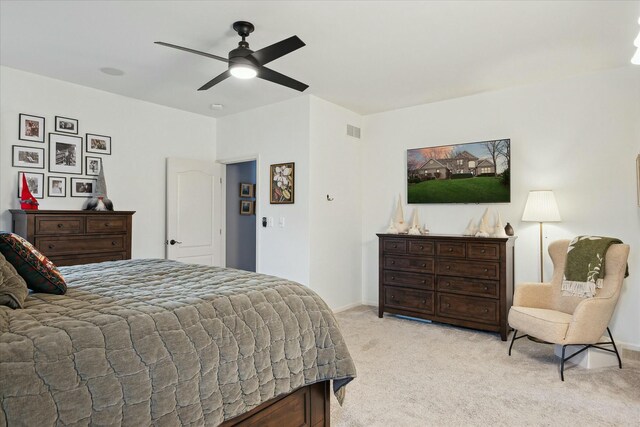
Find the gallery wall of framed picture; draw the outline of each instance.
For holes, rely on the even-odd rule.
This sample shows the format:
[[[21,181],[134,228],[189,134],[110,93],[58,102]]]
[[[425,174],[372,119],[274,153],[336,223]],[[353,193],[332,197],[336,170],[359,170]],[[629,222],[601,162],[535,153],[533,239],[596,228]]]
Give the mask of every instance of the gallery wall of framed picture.
[[[46,116],[41,114],[18,113],[18,142],[12,146],[12,166],[16,171],[18,182],[16,198],[20,198],[22,187],[22,177],[24,173],[29,189],[36,198],[92,197],[96,192],[97,178],[103,165],[103,156],[111,156],[111,137],[100,132],[92,132],[84,131],[84,137],[80,130],[81,123],[79,119],[61,115]]]

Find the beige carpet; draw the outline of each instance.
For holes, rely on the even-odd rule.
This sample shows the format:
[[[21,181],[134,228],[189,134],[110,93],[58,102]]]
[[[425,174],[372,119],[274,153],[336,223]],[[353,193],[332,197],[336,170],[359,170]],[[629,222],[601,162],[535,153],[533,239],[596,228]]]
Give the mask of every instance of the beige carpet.
[[[538,344],[525,339],[516,341],[511,358],[507,354],[509,342],[502,342],[497,334],[401,319],[388,315],[379,320],[376,308],[361,306],[336,315],[357,368],[358,377],[348,385],[344,406],[340,407],[332,398],[331,419],[332,426],[477,426],[499,425],[512,426],[536,425],[555,426],[640,426],[640,361],[623,361],[623,370],[616,368],[585,369],[570,365],[565,370],[565,382],[560,382],[558,365],[551,345]]]

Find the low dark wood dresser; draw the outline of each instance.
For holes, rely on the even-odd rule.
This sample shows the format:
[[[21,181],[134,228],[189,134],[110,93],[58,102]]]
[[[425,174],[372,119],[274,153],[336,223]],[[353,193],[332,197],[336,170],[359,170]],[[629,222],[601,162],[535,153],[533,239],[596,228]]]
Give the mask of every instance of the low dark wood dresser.
[[[513,266],[515,237],[505,238],[479,238],[463,236],[439,235],[414,236],[408,235],[376,234],[379,238],[379,318],[386,312],[414,317],[476,329],[499,332],[502,340],[506,341],[509,329],[507,317],[513,298]]]
[[[31,243],[42,253],[58,266],[63,266],[108,261],[131,259],[132,216],[135,211],[114,211],[102,212],[98,211],[46,210],[9,210],[12,214],[13,232],[23,237]]]

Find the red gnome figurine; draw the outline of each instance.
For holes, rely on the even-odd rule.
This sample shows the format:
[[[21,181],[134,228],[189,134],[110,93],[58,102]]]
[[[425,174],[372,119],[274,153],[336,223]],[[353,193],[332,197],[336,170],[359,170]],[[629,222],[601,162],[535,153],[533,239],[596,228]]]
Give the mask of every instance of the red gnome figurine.
[[[21,209],[26,210],[38,210],[38,206],[39,204],[31,192],[28,186],[26,178],[24,172],[22,175],[22,189],[20,199],[20,203]]]

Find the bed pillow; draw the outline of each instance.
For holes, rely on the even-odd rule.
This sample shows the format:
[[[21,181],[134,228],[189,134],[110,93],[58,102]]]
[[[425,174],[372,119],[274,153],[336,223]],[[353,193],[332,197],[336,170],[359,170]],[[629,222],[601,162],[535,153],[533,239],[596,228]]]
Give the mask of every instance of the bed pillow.
[[[4,256],[15,268],[19,274],[26,281],[28,288],[35,292],[39,292],[55,294],[65,294],[67,287],[63,277],[53,263],[45,256],[39,252],[27,241],[18,235],[6,232],[0,232],[0,251]]]
[[[23,278],[19,275],[11,263],[8,262],[4,256],[0,252],[0,305],[4,305],[14,309],[23,307],[23,303],[29,292],[27,285]]]

